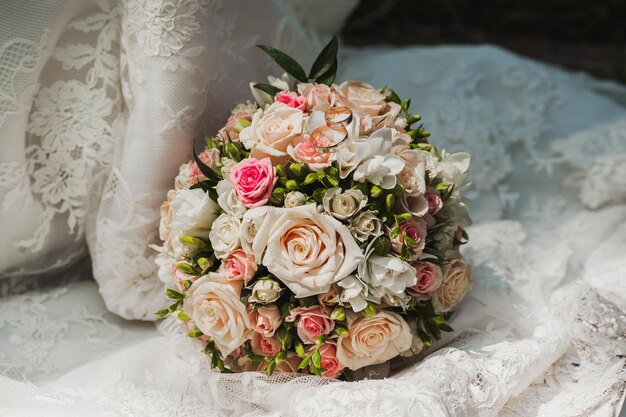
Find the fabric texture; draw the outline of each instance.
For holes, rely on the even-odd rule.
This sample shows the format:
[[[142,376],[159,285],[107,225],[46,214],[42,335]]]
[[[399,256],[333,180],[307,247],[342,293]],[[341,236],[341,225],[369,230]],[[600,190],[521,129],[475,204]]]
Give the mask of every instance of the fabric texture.
[[[0,2],[0,297],[0,416],[313,416],[317,415],[496,416],[612,416],[625,389],[626,299],[626,88],[567,72],[488,46],[466,47],[342,48],[338,80],[359,79],[380,87],[386,84],[412,101],[412,109],[421,114],[437,145],[452,151],[468,150],[473,157],[470,171],[472,212],[476,224],[469,229],[470,244],[464,248],[474,276],[475,287],[450,322],[457,331],[422,355],[419,362],[404,363],[389,379],[348,383],[307,376],[245,374],[225,375],[209,371],[203,354],[171,319],[155,324],[119,318],[151,320],[164,301],[150,244],[156,242],[160,203],[199,133],[214,133],[236,103],[250,96],[248,83],[281,73],[254,45],[263,42],[285,50],[308,66],[317,49],[338,29],[355,2],[150,0],[92,1]]]

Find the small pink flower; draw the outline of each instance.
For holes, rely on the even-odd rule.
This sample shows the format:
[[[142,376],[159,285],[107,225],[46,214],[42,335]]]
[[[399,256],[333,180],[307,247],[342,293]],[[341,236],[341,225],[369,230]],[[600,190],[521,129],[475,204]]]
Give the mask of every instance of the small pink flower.
[[[435,215],[443,206],[443,202],[438,192],[433,187],[428,187],[425,194],[425,197],[429,205],[428,214]]]
[[[412,295],[419,298],[426,294],[436,290],[439,288],[442,282],[443,278],[442,272],[439,266],[435,264],[427,262],[422,262],[418,261],[411,264],[416,270],[417,281],[416,285],[407,288],[407,292]]]
[[[336,159],[336,154],[331,152],[320,152],[319,147],[328,147],[333,145],[328,139],[324,138],[319,139],[317,144],[313,144],[308,138],[302,138],[297,140],[294,145],[289,145],[286,152],[297,162],[302,163],[306,163],[312,170],[317,171],[321,170],[330,166],[332,162]]]
[[[413,260],[417,259],[422,253],[425,246],[427,231],[427,224],[423,219],[414,217],[411,219],[400,223],[400,232],[396,237],[392,239],[392,249],[395,253],[400,254],[402,249],[404,243],[413,252],[410,258]],[[414,241],[410,243],[406,242],[405,236]]]
[[[275,95],[275,101],[281,102],[291,107],[304,111],[305,109],[306,101],[305,97],[294,92],[290,91],[282,91]]]
[[[319,352],[321,357],[321,367],[325,369],[322,374],[322,376],[330,378],[337,378],[340,373],[344,367],[339,361],[336,356],[336,347],[334,343],[326,343],[319,348]]]
[[[299,314],[300,317],[297,326],[297,334],[303,342],[313,344],[319,336],[328,334],[334,329],[335,325],[334,321],[329,317],[322,306],[317,305],[309,307],[301,307],[291,310],[290,315],[284,320],[289,321],[294,321]]]
[[[251,343],[252,350],[254,354],[267,357],[272,357],[276,355],[281,349],[281,343],[276,340],[272,338],[268,338],[259,333],[254,333]]]
[[[257,266],[253,255],[246,254],[243,250],[237,249],[229,254],[222,261],[219,271],[229,280],[243,280],[246,286],[257,270]]]
[[[264,158],[260,160],[253,158],[246,158],[233,167],[230,172],[230,180],[243,204],[249,208],[257,207],[265,205],[269,199],[277,179],[271,162],[269,158]]]
[[[239,132],[241,127],[238,128],[239,121],[243,120],[251,122],[252,118],[250,114],[245,112],[238,112],[235,114],[230,116],[225,126],[218,132],[218,136],[225,142],[229,139],[233,141],[239,141]]]
[[[272,337],[277,329],[282,323],[279,310],[277,306],[273,304],[269,304],[254,310],[251,306],[248,310],[248,314],[252,328],[258,333],[266,337]]]

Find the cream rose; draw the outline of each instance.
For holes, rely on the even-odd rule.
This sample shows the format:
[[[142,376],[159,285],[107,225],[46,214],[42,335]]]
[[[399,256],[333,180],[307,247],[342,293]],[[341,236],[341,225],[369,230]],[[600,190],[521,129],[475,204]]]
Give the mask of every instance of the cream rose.
[[[298,191],[292,191],[287,193],[284,200],[284,207],[291,208],[304,205],[306,203],[307,197],[306,195]]]
[[[235,217],[229,214],[225,213],[219,216],[215,221],[209,234],[209,238],[216,257],[221,258],[225,258],[232,252],[240,247],[240,237],[241,222]]]
[[[364,111],[371,116],[376,116],[380,114],[383,109],[387,106],[384,95],[382,94],[367,83],[351,81],[347,81],[338,86],[333,86],[333,91],[335,94],[335,101],[342,103],[344,98],[351,104],[353,108]]]
[[[371,237],[375,237],[383,235],[382,222],[375,212],[371,211],[366,211],[358,214],[350,219],[349,229],[355,238],[361,242],[365,241]]]
[[[193,322],[205,335],[212,337],[223,356],[227,356],[240,346],[250,337],[251,327],[246,308],[240,301],[240,295],[232,285],[222,277],[215,274],[203,276],[194,282],[189,289],[183,303],[183,311],[190,317]]]
[[[349,317],[348,326],[349,336],[338,338],[336,356],[340,363],[352,370],[360,369],[366,366],[383,363],[410,349],[412,344],[412,335],[409,327],[405,320],[397,313],[385,311],[379,311],[375,316],[368,318],[361,315]]]
[[[273,213],[271,222],[265,221],[257,232],[253,245],[266,250],[261,263],[288,287],[298,298],[325,293],[330,289],[331,285],[353,272],[363,258],[362,251],[352,237],[346,226],[329,216],[318,212],[314,204],[291,208],[267,208]]]
[[[217,201],[220,207],[227,213],[240,219],[241,219],[247,210],[247,208],[239,198],[235,189],[230,181],[226,180],[222,180],[217,185],[216,190],[218,195],[218,199]]]
[[[471,290],[472,286],[471,274],[468,266],[463,258],[456,258],[451,260],[449,264],[444,269],[444,279],[442,285],[433,293],[432,302],[436,312],[447,312],[456,306],[467,293]]]
[[[247,302],[254,303],[270,303],[276,301],[280,296],[281,290],[280,285],[276,282],[272,280],[267,279],[265,280],[260,280],[255,283],[252,289],[252,292]]]
[[[322,204],[325,211],[336,218],[344,220],[351,217],[364,207],[367,203],[367,198],[359,189],[349,189],[343,192],[340,188],[329,188],[326,192],[322,200]]]
[[[277,306],[273,304],[269,304],[255,309],[251,304],[248,308],[248,314],[251,325],[254,331],[266,337],[272,337],[282,322],[280,312]]]
[[[273,163],[279,163],[288,158],[287,150],[288,145],[292,144],[293,140],[301,135],[303,131],[304,121],[304,113],[300,110],[289,106],[280,102],[275,102],[264,111],[260,110],[255,113],[250,126],[243,129],[240,133],[240,139],[246,148],[251,149],[251,156],[258,159],[269,157]]]

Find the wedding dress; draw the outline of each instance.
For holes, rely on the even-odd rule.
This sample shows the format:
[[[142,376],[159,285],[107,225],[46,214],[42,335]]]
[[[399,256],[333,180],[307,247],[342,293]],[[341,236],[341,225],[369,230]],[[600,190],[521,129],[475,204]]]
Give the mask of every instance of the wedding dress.
[[[164,301],[149,245],[157,241],[158,208],[181,163],[188,159],[194,135],[215,132],[233,105],[249,96],[248,83],[281,72],[253,46],[263,42],[287,51],[307,65],[324,42],[338,29],[356,2],[148,0],[106,1],[0,2],[0,346],[0,416],[313,416],[317,415],[364,416],[614,416],[626,386],[626,88],[528,60],[492,46],[341,48],[339,79],[361,79],[376,86],[389,85],[403,97],[413,97],[412,109],[421,113],[434,142],[450,151],[471,152],[472,212],[475,222],[465,254],[472,265],[475,286],[450,322],[457,331],[390,378],[349,383],[304,376],[246,374],[228,375],[209,372],[198,348],[170,320],[155,324],[121,319],[151,319]]]

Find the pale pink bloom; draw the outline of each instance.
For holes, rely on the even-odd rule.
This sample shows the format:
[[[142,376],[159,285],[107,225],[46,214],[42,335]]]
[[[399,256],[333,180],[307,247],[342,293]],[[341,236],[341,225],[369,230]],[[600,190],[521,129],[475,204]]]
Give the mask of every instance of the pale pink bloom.
[[[427,229],[427,224],[423,219],[414,217],[409,220],[400,222],[400,231],[396,237],[392,239],[392,249],[395,253],[400,254],[403,244],[405,244],[412,251],[411,260],[417,259],[424,249],[426,241]],[[406,236],[415,242],[410,244],[406,242],[404,238]]]
[[[424,195],[428,203],[429,208],[427,213],[434,216],[443,206],[443,202],[440,196],[438,191],[431,187],[428,187]]]
[[[243,280],[246,285],[254,275],[257,270],[257,264],[255,263],[254,256],[247,253],[240,249],[237,249],[226,256],[222,261],[219,271],[229,280]]]
[[[240,120],[251,122],[252,118],[251,114],[244,112],[238,112],[229,117],[225,126],[219,131],[218,135],[221,140],[225,142],[229,139],[233,141],[239,141],[239,132],[243,126],[240,126],[241,124]]]
[[[208,148],[198,155],[199,159],[206,165],[213,170],[217,170],[217,163],[220,159],[220,155],[219,151],[215,148]],[[195,162],[192,162],[190,169],[190,175],[188,185],[192,185],[196,183],[208,179],[200,170],[198,166]]]
[[[407,288],[407,292],[412,295],[419,298],[423,297],[426,294],[436,290],[440,287],[443,278],[441,268],[437,265],[432,263],[419,261],[411,264],[416,270],[417,283],[413,286]]]
[[[336,347],[334,343],[326,343],[319,348],[319,352],[321,357],[321,366],[324,370],[322,376],[330,378],[337,378],[340,373],[344,367],[339,361],[336,356]]]
[[[291,91],[283,91],[275,95],[275,100],[282,103],[286,104],[291,107],[304,111],[305,109],[306,100],[303,96]]]
[[[297,162],[307,164],[311,170],[316,171],[322,170],[330,166],[332,162],[336,159],[336,154],[333,152],[322,152],[317,147],[326,147],[334,145],[326,138],[322,138],[318,139],[318,143],[314,144],[310,141],[308,137],[304,137],[295,140],[293,146],[291,143],[287,149],[287,153]]]
[[[257,207],[265,205],[269,199],[277,180],[272,164],[269,158],[264,158],[260,160],[253,158],[246,158],[232,168],[230,174],[230,180],[238,195],[244,205],[249,208]]]
[[[266,337],[272,337],[282,322],[279,309],[275,304],[269,304],[258,308],[248,307],[248,314],[252,328],[258,333],[259,333]]]
[[[266,337],[259,333],[254,333],[251,343],[252,350],[254,354],[266,357],[272,357],[276,355],[281,349],[281,343],[274,339]]]
[[[309,307],[301,307],[291,310],[290,315],[284,320],[289,321],[295,321],[297,316],[300,316],[297,325],[297,334],[303,342],[313,344],[319,336],[328,334],[334,329],[335,325],[334,321],[330,319],[325,310],[322,306],[316,305]]]
[[[307,108],[311,111],[315,110],[324,111],[324,112],[330,109],[330,104],[331,98],[330,87],[324,84],[318,84],[302,83],[297,86],[299,93],[305,97]]]

